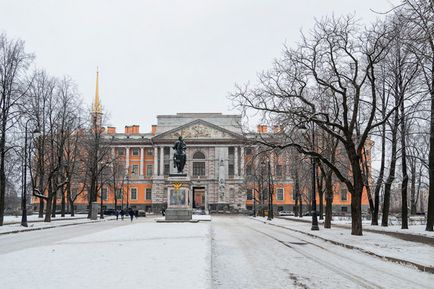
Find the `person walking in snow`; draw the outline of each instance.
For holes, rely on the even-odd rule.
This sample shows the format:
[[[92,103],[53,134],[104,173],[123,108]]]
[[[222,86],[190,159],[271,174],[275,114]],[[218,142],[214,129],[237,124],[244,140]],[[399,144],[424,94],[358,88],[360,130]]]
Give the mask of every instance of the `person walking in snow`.
[[[119,216],[119,212],[116,208],[115,211],[116,220],[118,220]]]
[[[121,220],[125,220],[124,219],[125,212],[122,208],[120,213],[121,217]]]
[[[134,211],[130,208],[129,207],[128,214],[130,215],[131,223],[133,221],[134,215]]]

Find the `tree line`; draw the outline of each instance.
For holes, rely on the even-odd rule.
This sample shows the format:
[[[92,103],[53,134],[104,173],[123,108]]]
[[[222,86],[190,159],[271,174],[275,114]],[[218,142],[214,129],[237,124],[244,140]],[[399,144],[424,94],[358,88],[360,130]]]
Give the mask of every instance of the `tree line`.
[[[259,74],[257,83],[237,86],[231,97],[235,104],[245,116],[255,114],[272,127],[280,127],[279,132],[265,137],[260,134],[255,143],[274,150],[294,150],[300,154],[312,157],[320,172],[317,183],[321,180],[326,197],[326,207],[330,205],[327,200],[332,200],[334,179],[344,184],[351,196],[352,235],[362,235],[362,195],[367,194],[372,224],[377,225],[381,213],[381,226],[387,226],[392,197],[396,197],[395,183],[399,180],[399,196],[401,207],[402,229],[408,228],[408,207],[411,214],[415,214],[418,201],[425,201],[427,205],[426,231],[433,231],[434,213],[434,3],[430,0],[405,0],[380,19],[365,25],[353,15],[337,17],[325,17],[316,21],[312,29],[302,34],[299,42],[292,47],[284,47],[283,55],[275,60],[271,68]],[[372,167],[370,161],[374,153],[379,166]],[[428,193],[425,199],[420,197],[425,188]],[[329,224],[331,216],[326,214],[326,223]]]
[[[26,51],[23,40],[8,38],[4,32],[0,37],[0,225],[3,225],[5,209],[16,209],[13,205],[14,196],[21,195],[21,206],[22,212],[28,206],[30,197],[39,200],[38,216],[48,223],[56,214],[57,203],[60,199],[61,217],[68,213],[74,214],[74,203],[79,197],[87,198],[90,203],[96,200],[101,184],[108,181],[112,175],[117,176],[121,174],[110,153],[111,151],[109,141],[103,139],[102,113],[96,117],[83,103],[75,83],[69,76],[57,77],[52,76],[44,70],[33,67],[34,55]],[[23,212],[22,224],[26,226],[27,222]]]

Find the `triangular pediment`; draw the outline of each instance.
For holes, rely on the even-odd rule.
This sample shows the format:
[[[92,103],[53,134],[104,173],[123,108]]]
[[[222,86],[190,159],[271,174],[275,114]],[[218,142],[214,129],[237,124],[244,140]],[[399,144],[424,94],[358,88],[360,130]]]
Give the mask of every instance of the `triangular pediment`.
[[[243,136],[208,122],[199,119],[160,134],[154,137],[155,140],[159,139],[159,140],[163,139],[174,140],[181,136],[187,140],[213,140],[211,139],[219,140],[242,139]]]

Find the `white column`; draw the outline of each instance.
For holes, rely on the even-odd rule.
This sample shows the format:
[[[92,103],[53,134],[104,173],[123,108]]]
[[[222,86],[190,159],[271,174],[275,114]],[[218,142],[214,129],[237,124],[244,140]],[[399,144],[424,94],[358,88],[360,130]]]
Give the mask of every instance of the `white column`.
[[[234,175],[235,177],[238,176],[238,151],[239,147],[234,147]]]
[[[158,175],[158,149],[155,145],[153,148],[154,152],[154,163],[153,172],[154,176]]]
[[[160,175],[162,175],[163,177],[164,173],[164,148],[165,147],[161,146],[160,151]]]
[[[144,172],[144,149],[142,146],[140,149],[140,166],[139,173],[140,171],[140,176],[143,176]]]
[[[240,147],[241,152],[240,154],[241,158],[240,167],[241,165],[240,176],[244,176],[244,169],[245,171],[244,164],[244,147]]]
[[[126,147],[126,151],[125,152],[126,156],[125,158],[126,162],[125,164],[127,171],[128,174],[129,170],[129,162],[130,148],[128,147]]]

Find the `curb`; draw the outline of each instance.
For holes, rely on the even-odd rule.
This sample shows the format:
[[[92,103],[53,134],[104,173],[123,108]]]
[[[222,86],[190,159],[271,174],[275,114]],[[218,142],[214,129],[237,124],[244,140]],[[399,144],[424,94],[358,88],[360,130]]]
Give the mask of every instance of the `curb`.
[[[50,226],[38,228],[32,228],[21,230],[17,230],[6,232],[2,232],[1,231],[0,236],[3,235],[14,234],[18,233],[34,231],[50,229],[55,228],[71,226],[78,225],[95,223],[99,222],[112,221],[116,219],[105,219],[103,220],[97,220],[86,222],[81,222],[68,224],[64,224],[56,226]]]
[[[412,266],[416,267],[418,270],[429,273],[434,274],[434,267],[422,265],[411,261],[400,259],[393,257],[386,256],[378,254],[356,246],[350,245],[329,239],[313,234],[307,232],[294,229],[283,226],[282,225],[272,224],[267,221],[252,219],[263,223],[274,226],[299,233],[315,238],[317,238],[330,243],[349,249],[357,250],[365,254],[377,257],[381,259],[389,261],[400,264]]]

